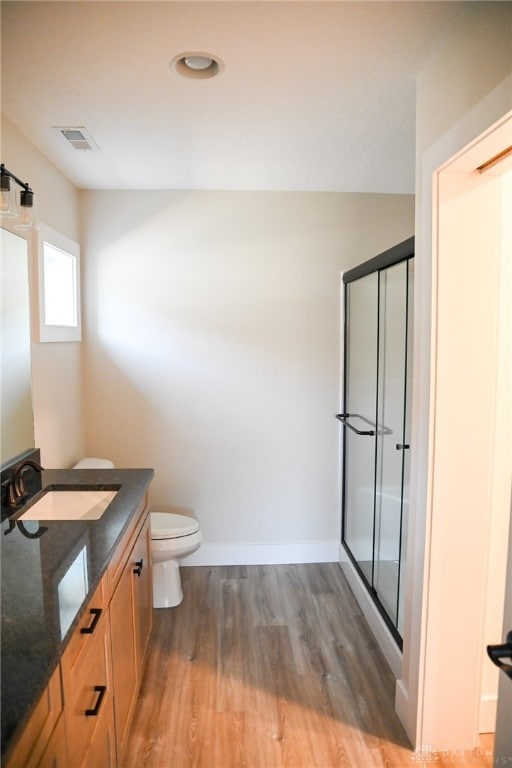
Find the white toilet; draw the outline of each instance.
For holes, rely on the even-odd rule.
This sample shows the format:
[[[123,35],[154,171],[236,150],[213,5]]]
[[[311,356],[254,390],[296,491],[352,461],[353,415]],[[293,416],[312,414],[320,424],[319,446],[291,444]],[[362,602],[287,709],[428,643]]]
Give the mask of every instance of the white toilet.
[[[165,608],[177,606],[181,603],[183,596],[179,567],[181,560],[196,551],[201,544],[202,539],[198,521],[193,518],[182,515],[169,513],[151,512],[150,516],[153,587],[153,607],[158,608]],[[110,460],[95,458],[84,458],[75,465],[74,469],[111,469],[115,466]]]
[[[179,569],[180,561],[197,550],[201,543],[202,539],[198,521],[193,518],[178,514],[153,512],[149,515],[151,519],[151,542],[153,585],[153,607],[158,608],[164,608],[177,606],[182,602],[183,594]]]

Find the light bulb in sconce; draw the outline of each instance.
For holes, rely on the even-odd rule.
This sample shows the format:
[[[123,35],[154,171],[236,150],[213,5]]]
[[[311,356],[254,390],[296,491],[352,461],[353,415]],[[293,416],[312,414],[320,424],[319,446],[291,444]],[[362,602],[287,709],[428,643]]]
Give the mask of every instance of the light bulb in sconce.
[[[12,187],[10,177],[2,173],[0,183],[0,189],[1,193],[0,202],[0,218],[13,218],[17,216],[15,191]]]
[[[20,197],[18,215],[18,221],[15,225],[16,229],[24,230],[33,229],[39,229],[37,217],[37,207],[36,198],[31,189],[23,189],[20,193]]]
[[[0,190],[1,194],[0,203],[0,218],[16,218],[14,225],[15,229],[26,230],[39,229],[37,217],[37,208],[35,195],[29,184],[23,181],[6,168],[2,162],[0,165]],[[13,184],[20,187],[18,205],[16,205],[16,196],[15,191],[16,187],[13,188]]]

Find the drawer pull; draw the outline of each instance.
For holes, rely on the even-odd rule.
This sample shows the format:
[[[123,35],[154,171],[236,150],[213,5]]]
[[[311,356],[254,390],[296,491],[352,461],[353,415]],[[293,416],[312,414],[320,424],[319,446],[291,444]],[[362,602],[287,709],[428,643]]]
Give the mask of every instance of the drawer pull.
[[[84,627],[80,630],[82,634],[92,634],[97,626],[99,620],[102,613],[102,609],[90,608],[90,613],[93,617],[91,624],[87,627]]]
[[[106,685],[98,685],[94,687],[94,691],[98,693],[97,701],[94,707],[90,709],[85,710],[85,716],[97,716],[104,696],[107,689]]]
[[[135,562],[135,566],[137,566],[133,569],[133,573],[140,577],[144,566],[144,562],[142,558],[141,560]]]

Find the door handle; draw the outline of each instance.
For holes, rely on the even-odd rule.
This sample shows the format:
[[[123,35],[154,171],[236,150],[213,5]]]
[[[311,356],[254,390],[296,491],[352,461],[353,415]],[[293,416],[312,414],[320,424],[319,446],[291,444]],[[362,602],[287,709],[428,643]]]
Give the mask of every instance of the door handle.
[[[343,413],[334,415],[342,424],[350,429],[357,434],[366,436],[385,435],[389,435],[393,434],[393,430],[383,425],[376,426],[366,418],[359,414],[355,413]],[[349,418],[357,418],[369,425],[373,429],[365,430],[359,429],[348,421]]]
[[[358,414],[352,414],[344,413],[342,414],[336,414],[337,419],[342,422],[342,424],[350,429],[358,435],[373,436],[375,435],[375,430],[359,430],[347,420],[352,417],[356,417],[366,422],[371,426],[374,426],[368,420]]]
[[[503,662],[502,659],[512,659],[512,631],[509,631],[506,638],[506,643],[499,645],[487,645],[487,651],[488,655],[492,662],[503,671],[504,671],[507,676],[512,679],[512,664]]]

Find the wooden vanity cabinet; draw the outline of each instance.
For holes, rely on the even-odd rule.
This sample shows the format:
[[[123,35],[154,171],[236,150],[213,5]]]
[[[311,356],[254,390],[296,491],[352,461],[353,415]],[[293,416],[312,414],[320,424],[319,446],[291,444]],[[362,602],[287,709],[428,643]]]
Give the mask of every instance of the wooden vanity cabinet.
[[[151,576],[149,515],[146,515],[142,522],[130,536],[123,553],[112,565],[110,575],[113,591],[110,606],[110,623],[111,631],[113,676],[115,692],[115,724],[118,762],[121,764],[134,712],[152,625],[152,589]]]
[[[152,626],[152,592],[149,506],[145,497],[132,519],[62,656],[60,662],[31,716],[25,729],[5,763],[5,768],[114,768],[121,764],[137,699]]]

